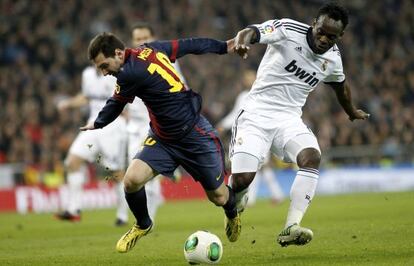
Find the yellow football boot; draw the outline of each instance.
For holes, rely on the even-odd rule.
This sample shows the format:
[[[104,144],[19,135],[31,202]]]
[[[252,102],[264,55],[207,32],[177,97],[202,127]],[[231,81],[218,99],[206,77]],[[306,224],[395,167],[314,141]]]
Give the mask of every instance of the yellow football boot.
[[[138,240],[142,237],[150,233],[153,227],[152,223],[148,228],[144,229],[141,229],[136,223],[128,232],[123,235],[116,245],[116,250],[121,253],[125,253],[131,250],[135,245]]]
[[[237,216],[232,219],[230,219],[227,217],[225,217],[225,229],[226,235],[228,239],[230,242],[234,242],[237,241],[241,233],[241,222],[240,215],[238,212]]]

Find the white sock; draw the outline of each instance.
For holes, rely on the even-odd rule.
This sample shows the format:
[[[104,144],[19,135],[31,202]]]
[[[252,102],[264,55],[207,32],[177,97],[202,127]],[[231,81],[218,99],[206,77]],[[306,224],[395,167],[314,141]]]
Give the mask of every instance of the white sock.
[[[123,182],[120,182],[116,183],[117,206],[116,217],[121,220],[125,222],[129,221],[128,220],[128,212],[129,208],[126,200],[125,197],[124,187]]]
[[[278,181],[275,178],[274,172],[273,169],[269,168],[264,168],[262,171],[262,175],[264,180],[266,183],[268,188],[269,188],[271,195],[271,197],[273,200],[282,201],[284,198],[285,197],[283,192],[280,186]]]
[[[85,171],[85,167],[81,167],[78,171],[72,172],[68,172],[67,177],[68,188],[69,198],[67,211],[72,214],[76,214],[81,210],[83,191],[83,186],[85,182],[86,178],[85,177],[86,172]]]
[[[316,188],[319,176],[319,172],[317,169],[307,168],[300,168],[296,176],[291,188],[290,194],[291,200],[290,207],[288,213],[285,228],[295,223],[300,224],[301,221],[315,193]]]
[[[160,176],[156,176],[150,181],[145,184],[146,193],[147,197],[147,203],[148,213],[152,220],[154,221],[158,208],[164,201],[164,196],[163,198],[161,187]]]

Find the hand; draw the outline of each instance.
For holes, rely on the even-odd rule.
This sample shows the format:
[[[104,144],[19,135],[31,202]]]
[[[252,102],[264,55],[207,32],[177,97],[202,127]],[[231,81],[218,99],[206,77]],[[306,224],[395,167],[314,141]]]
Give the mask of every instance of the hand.
[[[249,27],[238,32],[235,38],[234,39],[234,52],[236,53],[244,59],[247,59],[248,56],[248,52],[250,48],[249,44],[252,39],[253,35],[255,34],[254,30],[250,29]]]
[[[236,53],[242,57],[244,59],[245,59],[249,56],[248,55],[247,53],[250,48],[249,46],[242,44],[240,44],[236,45],[236,38],[232,38],[234,39],[227,40],[227,53]]]
[[[62,112],[69,108],[69,106],[70,106],[68,101],[66,100],[61,100],[63,101],[59,101],[57,105],[57,110],[60,112]]]
[[[93,123],[89,123],[91,124],[88,124],[84,126],[79,128],[81,131],[93,130],[97,128],[95,128]]]
[[[235,44],[235,38],[231,39],[226,41],[227,45],[227,53],[232,53],[234,52]]]
[[[356,110],[354,110],[353,114],[349,116],[349,118],[352,122],[353,121],[356,119],[365,120],[369,118],[370,116],[371,115],[367,113],[362,110],[358,109]]]
[[[234,52],[238,54],[238,55],[244,59],[247,59],[248,57],[248,52],[250,48],[249,46],[242,44],[238,45],[236,45],[234,49]]]

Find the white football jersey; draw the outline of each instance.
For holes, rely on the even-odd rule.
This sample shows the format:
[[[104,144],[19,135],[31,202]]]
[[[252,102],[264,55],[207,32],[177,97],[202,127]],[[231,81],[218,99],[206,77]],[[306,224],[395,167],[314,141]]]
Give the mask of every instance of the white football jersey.
[[[267,49],[259,66],[256,79],[244,103],[243,108],[245,110],[272,117],[275,111],[293,113],[301,116],[303,107],[310,92],[313,91],[320,81],[327,82],[343,82],[345,79],[340,52],[336,45],[323,54],[315,54],[311,49],[307,41],[306,34],[310,26],[306,24],[290,19],[285,18],[278,20],[270,20],[263,23],[251,26],[257,29],[258,39],[259,43],[267,44]]]
[[[233,108],[218,124],[219,127],[221,127],[226,130],[230,129],[232,127],[235,120],[239,112],[242,108],[244,102],[248,94],[248,91],[244,90],[238,95],[233,106]]]
[[[130,133],[135,133],[143,131],[145,131],[145,135],[149,128],[149,123],[150,121],[148,111],[145,105],[141,99],[137,97],[135,97],[134,102],[128,105],[128,116],[127,131]]]
[[[115,88],[116,82],[116,78],[112,76],[105,76],[99,73],[95,67],[89,66],[83,71],[82,76],[82,93],[88,98],[89,102],[89,108],[90,113],[88,121],[91,122],[97,118],[98,114],[105,105],[107,100],[112,96]]]
[[[128,105],[128,118],[127,131],[130,133],[135,133],[143,131],[148,131],[149,127],[149,121],[150,123],[149,115],[147,109],[145,105],[141,99],[135,96],[134,102]],[[181,72],[178,62],[172,63],[172,64],[176,70],[184,84],[187,84]]]

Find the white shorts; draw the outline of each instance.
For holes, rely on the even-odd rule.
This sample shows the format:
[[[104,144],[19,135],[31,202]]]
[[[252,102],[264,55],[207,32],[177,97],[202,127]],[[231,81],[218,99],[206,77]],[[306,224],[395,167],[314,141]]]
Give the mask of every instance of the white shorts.
[[[296,158],[299,152],[306,148],[314,148],[320,151],[319,145],[315,136],[312,132],[303,122],[299,116],[287,113],[275,113],[273,118],[266,117],[253,113],[242,110],[234,122],[232,130],[232,137],[230,145],[230,158],[237,153],[246,153],[255,156],[259,161],[259,168],[264,162],[269,150],[285,162],[292,162],[296,163]],[[232,167],[233,169],[233,160]]]
[[[140,130],[137,129],[133,131],[129,131],[128,134],[128,159],[130,162],[134,158],[136,154],[142,150],[144,141],[148,135],[149,127],[150,126],[146,125],[139,129]]]
[[[80,157],[85,160],[92,163],[96,162],[101,165],[108,168],[112,171],[123,170],[126,165],[126,149],[127,141],[126,122],[123,117],[118,117],[114,122],[101,129],[92,130],[80,132],[72,144],[69,150],[69,153]]]

